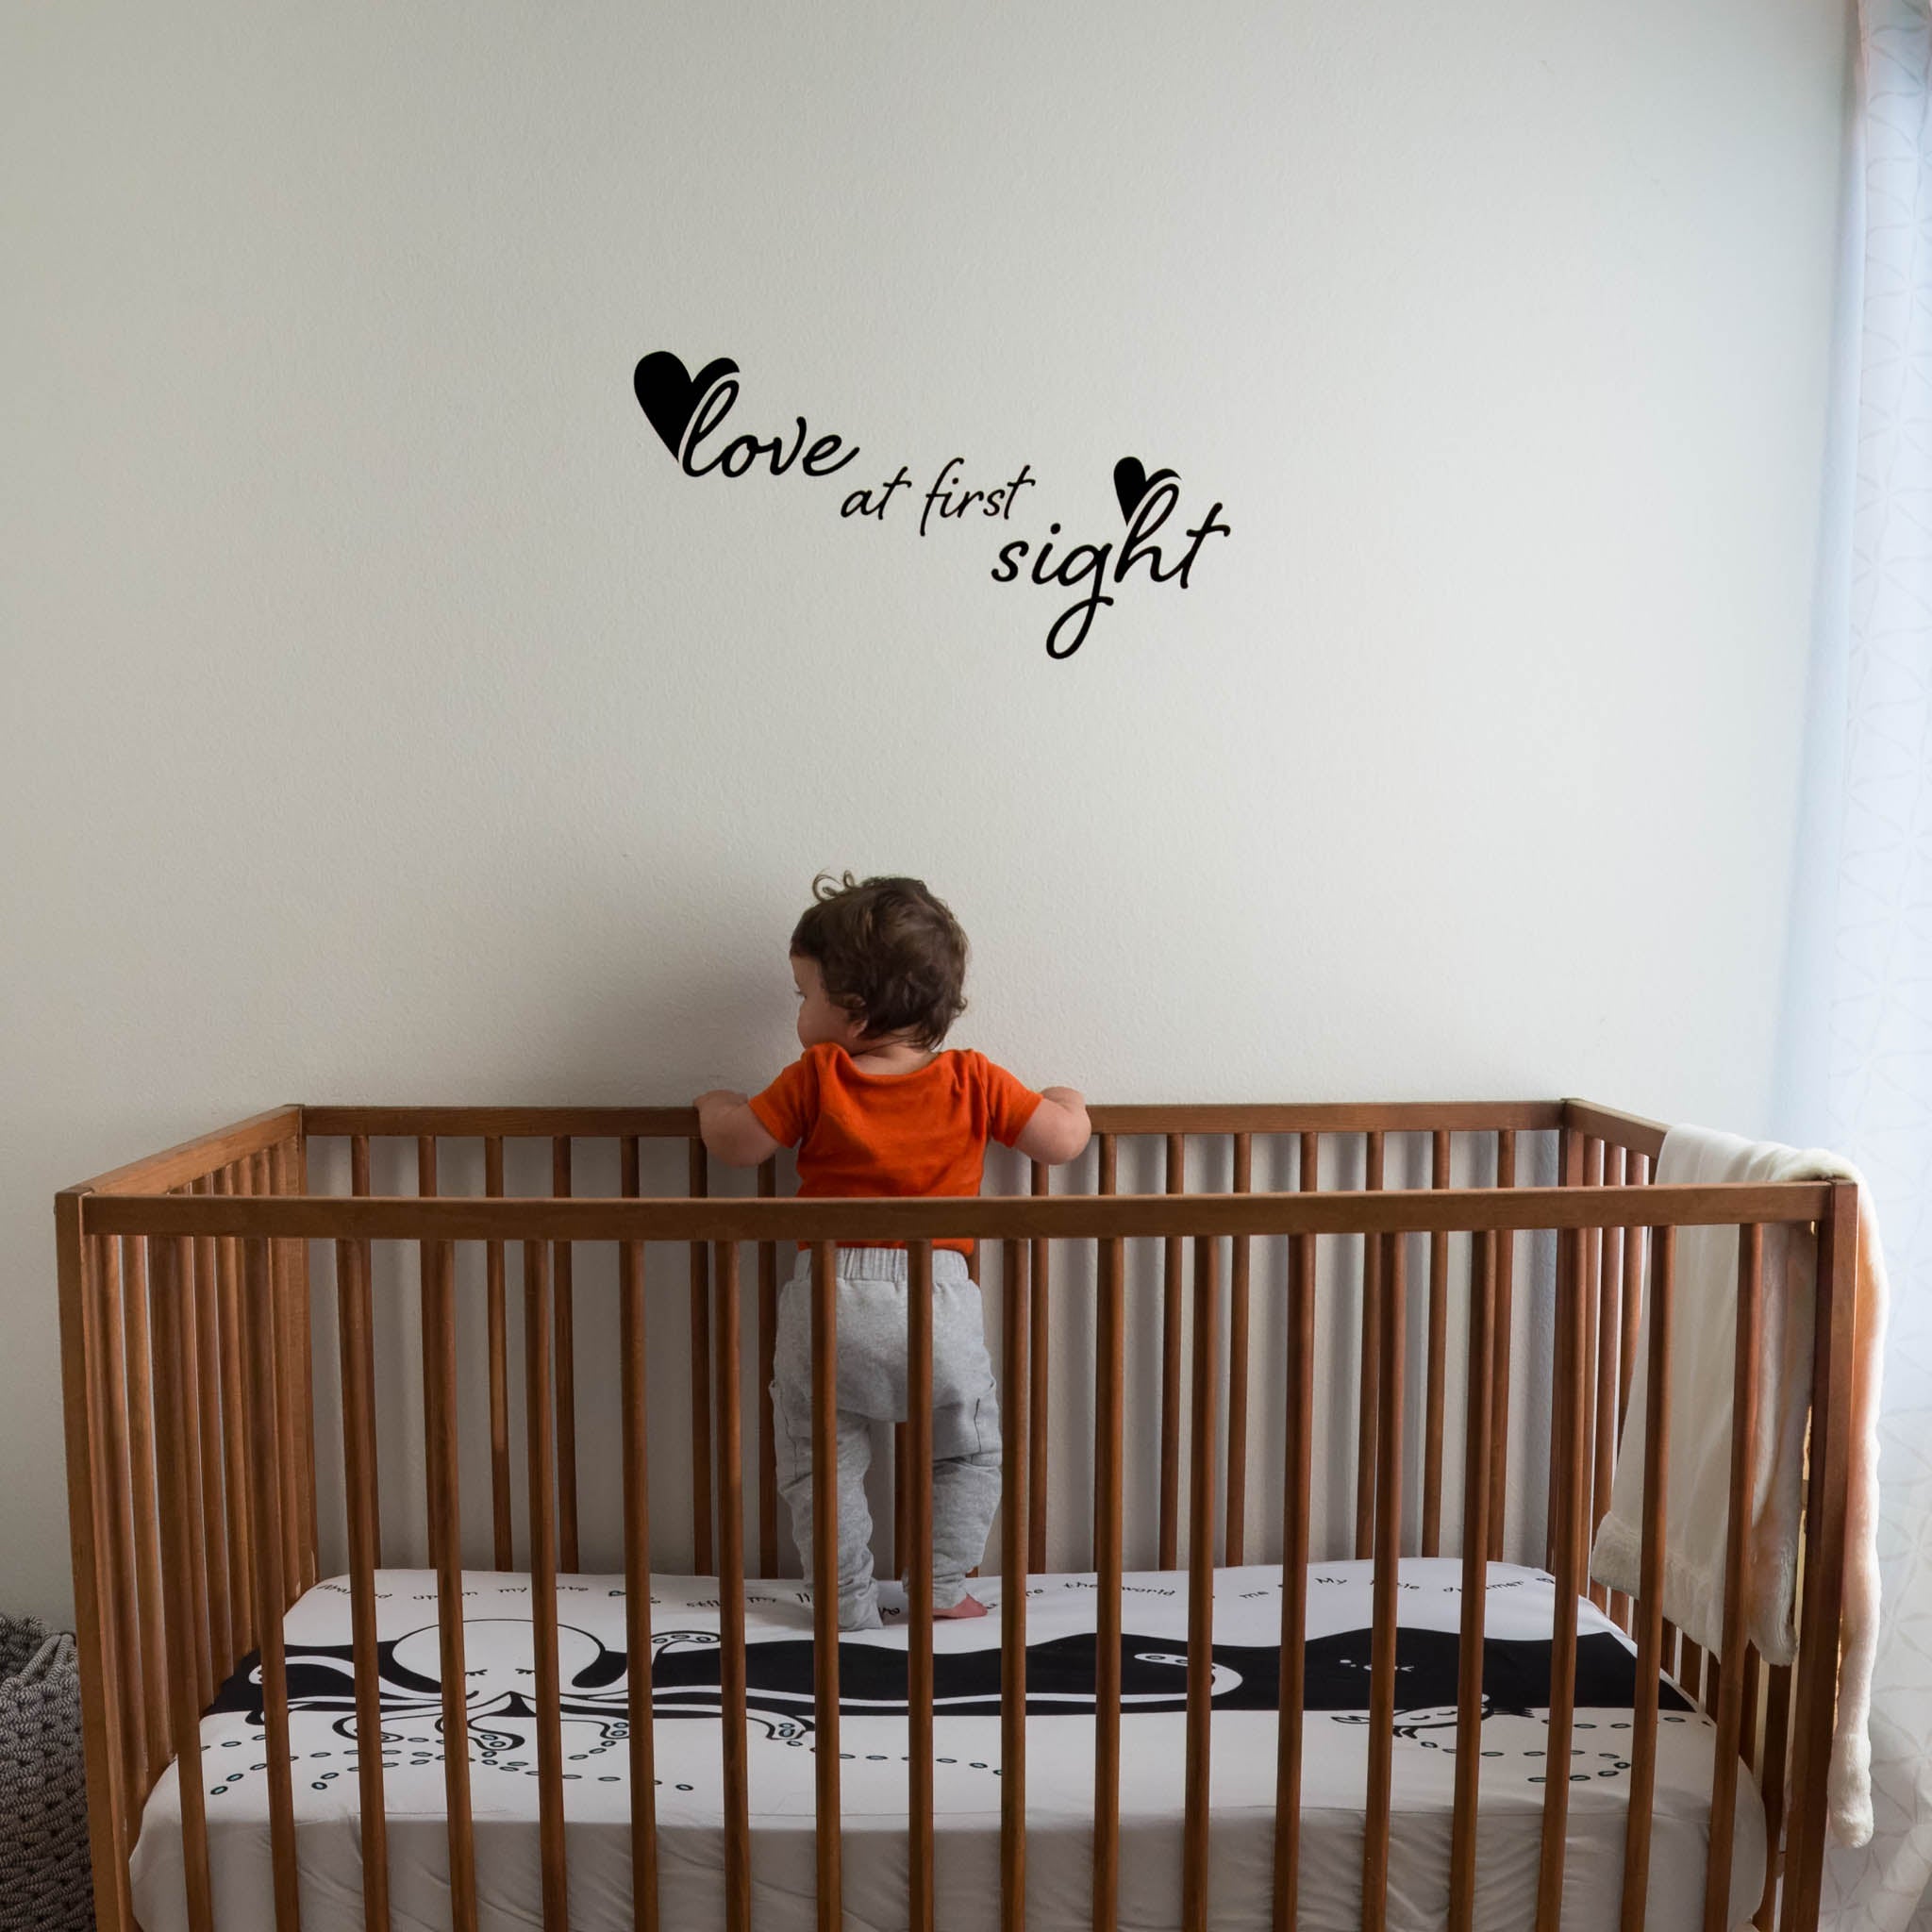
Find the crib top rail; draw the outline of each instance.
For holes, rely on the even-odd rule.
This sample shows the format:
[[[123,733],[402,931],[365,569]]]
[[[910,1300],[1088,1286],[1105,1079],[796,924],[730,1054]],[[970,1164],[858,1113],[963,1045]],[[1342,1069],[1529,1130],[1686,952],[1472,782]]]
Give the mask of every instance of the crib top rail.
[[[1826,1214],[1830,1190],[1825,1182],[1639,1188],[1561,1187],[1352,1191],[1328,1192],[864,1199],[732,1196],[697,1198],[243,1195],[98,1196],[86,1203],[86,1230],[94,1234],[328,1240],[636,1241],[837,1241],[844,1244],[958,1239],[1013,1241],[1162,1237],[1256,1236],[1807,1224]]]
[[[305,1111],[299,1105],[286,1105],[215,1130],[93,1177],[69,1192],[142,1196],[164,1195],[174,1188],[190,1184],[237,1162],[302,1141]]]
[[[1660,1152],[1668,1129],[1663,1124],[1628,1112],[1580,1100],[1571,1099],[1562,1102],[1559,1120],[1553,1124],[1588,1138],[1594,1138],[1654,1160]]]
[[[291,1104],[262,1112],[93,1177],[68,1191],[96,1195],[158,1196],[189,1186],[235,1164],[277,1149],[299,1157],[275,1191],[303,1191],[300,1153],[308,1138],[483,1139],[696,1141],[696,1111],[691,1108],[592,1106],[304,1106]],[[1136,1104],[1090,1108],[1095,1136],[1114,1138],[1337,1134],[1490,1134],[1569,1130],[1654,1159],[1667,1130],[1661,1124],[1592,1103],[1571,1099],[1557,1101],[1516,1101],[1257,1104]]]
[[[1549,1130],[1567,1124],[1564,1109],[1577,1103],[1548,1101],[1479,1101],[1475,1102],[1148,1104],[1089,1107],[1094,1133],[1125,1136],[1230,1134]],[[302,1110],[310,1136],[573,1138],[690,1139],[697,1134],[697,1115],[691,1108],[528,1106],[311,1106]],[[1636,1122],[1637,1117],[1591,1109],[1605,1120]]]

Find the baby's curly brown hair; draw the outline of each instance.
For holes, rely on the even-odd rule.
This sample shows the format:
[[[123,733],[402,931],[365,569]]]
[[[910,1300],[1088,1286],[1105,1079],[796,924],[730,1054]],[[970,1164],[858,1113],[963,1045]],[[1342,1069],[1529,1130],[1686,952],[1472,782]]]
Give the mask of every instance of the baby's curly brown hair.
[[[813,904],[799,920],[790,941],[791,955],[815,960],[833,1002],[864,1018],[868,1038],[906,1032],[921,1046],[935,1049],[968,1005],[962,991],[969,949],[965,934],[948,908],[929,891],[923,880],[879,875],[859,881],[848,871],[839,878],[823,872],[813,879]]]

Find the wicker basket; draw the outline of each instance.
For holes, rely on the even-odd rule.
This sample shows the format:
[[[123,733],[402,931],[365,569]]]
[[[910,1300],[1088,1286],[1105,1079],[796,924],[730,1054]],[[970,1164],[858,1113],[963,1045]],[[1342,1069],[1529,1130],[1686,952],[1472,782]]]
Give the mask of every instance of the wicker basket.
[[[37,1620],[0,1618],[0,1932],[94,1932],[95,1923],[90,1860],[76,1650],[73,1636],[54,1633]]]

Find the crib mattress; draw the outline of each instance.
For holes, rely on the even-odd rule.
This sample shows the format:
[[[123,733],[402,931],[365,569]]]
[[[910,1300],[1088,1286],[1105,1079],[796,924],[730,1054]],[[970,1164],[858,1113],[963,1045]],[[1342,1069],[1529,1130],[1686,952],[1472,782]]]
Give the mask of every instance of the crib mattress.
[[[530,1580],[521,1574],[466,1573],[464,1601],[471,1773],[482,1932],[541,1925]],[[1271,1924],[1281,1570],[1253,1565],[1216,1573],[1210,1850],[1211,1923],[1240,1932]],[[1035,1925],[1089,1924],[1096,1586],[1092,1574],[1044,1574],[1028,1581],[1027,1914]],[[1501,1564],[1489,1566],[1476,1889],[1478,1925],[1521,1928],[1535,1915],[1555,1584],[1546,1573]],[[691,1932],[724,1926],[716,1579],[653,1578],[653,1667],[662,1924]],[[579,1932],[629,1932],[631,1918],[624,1578],[581,1574],[558,1582],[571,1924]],[[1312,1565],[1308,1591],[1300,1926],[1357,1927],[1367,1769],[1371,1565]],[[1135,1932],[1179,1927],[1187,1634],[1186,1575],[1154,1572],[1124,1579],[1120,1924]],[[814,1751],[809,1598],[795,1582],[746,1585],[754,1924],[767,1932],[809,1932],[813,1920]],[[1438,1927],[1446,1920],[1462,1566],[1452,1558],[1402,1562],[1389,1924]],[[310,1589],[286,1616],[304,1932],[360,1932],[358,1761],[346,1579]],[[392,1925],[401,1932],[449,1924],[435,1577],[397,1569],[377,1576]],[[937,1922],[950,1932],[992,1932],[997,1925],[1000,1776],[998,1615],[935,1631]],[[894,1592],[887,1630],[841,1640],[845,1923],[882,1930],[907,1924],[905,1627]],[[1578,1703],[1573,1742],[1563,1924],[1606,1932],[1618,1924],[1636,1661],[1627,1639],[1586,1603],[1579,1607]],[[258,1671],[249,1658],[203,1721],[201,1758],[218,1924],[272,1924],[272,1869]],[[1647,1923],[1658,1932],[1700,1925],[1715,1728],[1666,1686],[1659,1733]],[[149,1797],[131,1867],[136,1912],[146,1932],[188,1932],[175,1769]],[[1766,1857],[1763,1808],[1740,1770],[1733,1863],[1734,1921],[1756,1908]],[[999,1579],[975,1586],[997,1612]]]

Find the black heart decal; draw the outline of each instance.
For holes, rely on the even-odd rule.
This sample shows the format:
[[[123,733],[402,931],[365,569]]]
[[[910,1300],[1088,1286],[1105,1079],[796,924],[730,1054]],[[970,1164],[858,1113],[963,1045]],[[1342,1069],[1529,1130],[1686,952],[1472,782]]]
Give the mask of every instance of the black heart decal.
[[[1152,488],[1164,480],[1176,477],[1177,473],[1170,469],[1159,470],[1151,476],[1147,475],[1141,463],[1137,458],[1124,457],[1114,465],[1113,479],[1116,495],[1124,520],[1131,524],[1135,508]]]
[[[656,430],[675,457],[680,456],[683,436],[700,402],[717,381],[739,371],[736,362],[721,357],[705,366],[693,379],[676,354],[659,350],[641,359],[635,369],[634,387],[638,401]]]

